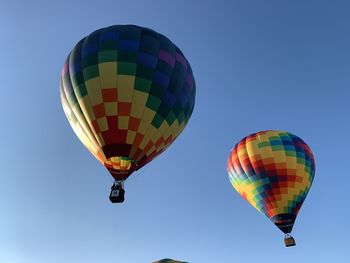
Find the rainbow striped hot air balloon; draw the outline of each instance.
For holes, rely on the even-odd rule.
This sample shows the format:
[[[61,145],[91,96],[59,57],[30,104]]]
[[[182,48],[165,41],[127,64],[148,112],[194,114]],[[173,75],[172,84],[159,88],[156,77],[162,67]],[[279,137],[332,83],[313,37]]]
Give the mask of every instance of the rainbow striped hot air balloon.
[[[313,181],[315,172],[315,163],[312,151],[306,143],[298,137],[290,133],[281,131],[270,130],[256,133],[250,135],[241,140],[232,150],[228,159],[228,168],[229,178],[235,190],[255,208],[267,216],[280,230],[286,234],[285,242],[287,246],[295,245],[294,239],[290,235],[297,215],[304,201]]]
[[[75,133],[88,150],[101,162],[118,182],[126,180],[134,171],[139,169],[151,161],[166,149],[179,135],[186,125],[193,111],[195,100],[195,82],[190,65],[180,49],[166,37],[150,29],[133,25],[118,25],[97,30],[78,42],[67,58],[61,74],[61,100],[66,115]]]

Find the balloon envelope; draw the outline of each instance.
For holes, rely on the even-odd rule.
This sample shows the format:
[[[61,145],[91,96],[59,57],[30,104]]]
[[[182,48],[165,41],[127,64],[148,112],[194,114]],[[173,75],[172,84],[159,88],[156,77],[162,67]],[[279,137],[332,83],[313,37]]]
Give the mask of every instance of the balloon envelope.
[[[132,25],[122,25],[99,29],[78,42],[67,58],[61,74],[61,100],[66,115],[74,131],[85,146],[110,172],[115,179],[124,180],[135,170],[140,168],[152,160],[167,148],[178,136],[182,132],[190,117],[194,107],[195,99],[195,82],[190,65],[179,48],[164,36],[150,29]]]
[[[290,233],[299,210],[310,188],[314,178],[315,170],[315,163],[312,151],[306,143],[298,137],[288,132],[269,130],[271,131],[263,131],[249,135],[240,141],[232,150],[228,160],[228,168],[229,178],[236,191],[254,207],[259,211],[265,214],[279,229],[285,233]]]

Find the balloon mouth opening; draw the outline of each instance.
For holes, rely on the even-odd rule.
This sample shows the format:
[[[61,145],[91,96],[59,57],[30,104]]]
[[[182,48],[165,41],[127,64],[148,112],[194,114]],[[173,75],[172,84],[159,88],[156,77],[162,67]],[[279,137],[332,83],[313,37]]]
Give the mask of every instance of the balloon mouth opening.
[[[292,231],[293,226],[296,219],[296,215],[287,213],[283,213],[285,214],[279,214],[272,217],[270,219],[283,233],[288,234]]]

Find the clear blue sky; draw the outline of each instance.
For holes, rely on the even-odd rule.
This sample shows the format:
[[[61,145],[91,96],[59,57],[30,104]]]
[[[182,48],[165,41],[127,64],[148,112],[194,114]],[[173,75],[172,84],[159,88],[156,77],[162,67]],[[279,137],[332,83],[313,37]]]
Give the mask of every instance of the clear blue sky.
[[[0,194],[0,263],[91,263],[102,262],[145,263],[165,257],[180,259],[194,263],[225,262],[350,262],[350,242],[348,221],[350,216],[349,175],[350,55],[350,1],[295,0],[187,1],[104,1],[36,1],[2,0],[0,4],[0,49],[1,109]],[[126,185],[126,202],[122,205],[113,205],[107,200],[112,179],[105,170],[82,145],[71,129],[61,107],[59,93],[60,70],[68,53],[78,40],[96,29],[113,24],[135,24],[152,28],[167,36],[179,46],[191,63],[197,83],[197,93],[195,110],[184,132],[166,152],[146,167],[133,175]],[[260,214],[240,197],[230,185],[226,170],[226,162],[231,146],[250,133],[266,129],[279,129],[289,131],[303,138],[314,151],[317,168],[314,184],[300,212],[293,233],[298,246],[286,249],[283,244],[283,235],[264,215]]]

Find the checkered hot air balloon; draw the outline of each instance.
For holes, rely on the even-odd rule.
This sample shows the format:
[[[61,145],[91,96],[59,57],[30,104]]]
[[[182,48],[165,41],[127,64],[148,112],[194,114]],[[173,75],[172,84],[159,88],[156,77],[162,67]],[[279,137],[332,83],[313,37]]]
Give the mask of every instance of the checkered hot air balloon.
[[[266,215],[279,229],[286,234],[285,242],[287,246],[295,245],[294,239],[289,235],[292,230],[296,217],[304,201],[313,181],[315,172],[315,163],[312,151],[306,143],[298,137],[290,133],[281,131],[269,130],[271,131],[263,131],[249,135],[240,141],[232,150],[228,159],[228,168],[229,178],[236,191],[254,207],[259,211]]]
[[[126,180],[134,171],[139,169],[152,160],[166,149],[180,134],[186,125],[192,113],[195,102],[195,83],[190,64],[184,56],[180,49],[166,37],[150,29],[133,25],[117,25],[97,30],[79,41],[67,58],[61,74],[61,99],[64,111],[75,133],[88,150],[107,168],[116,181],[120,182]]]

